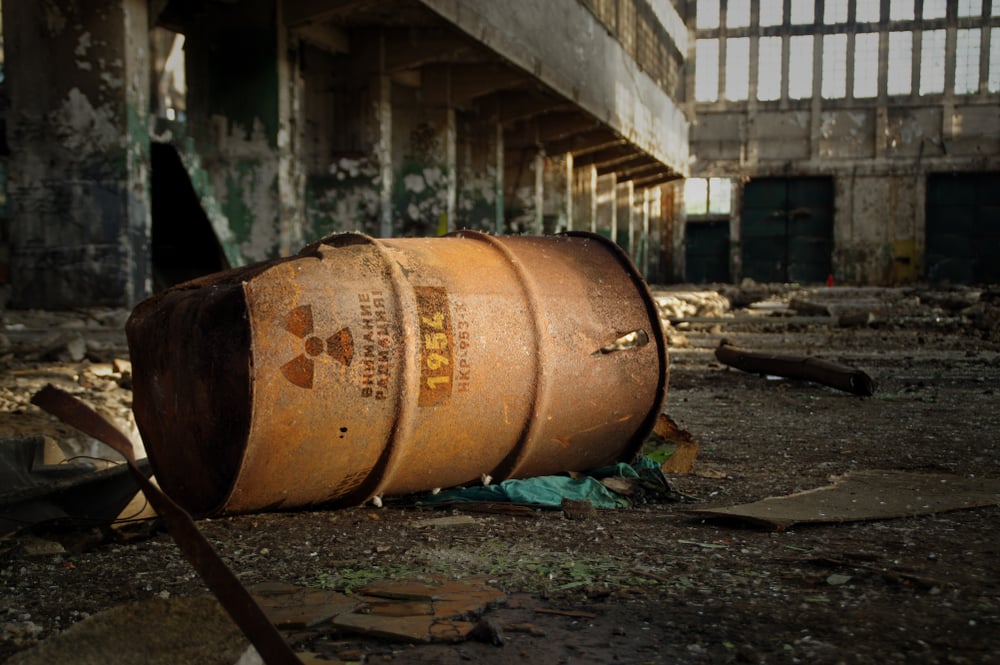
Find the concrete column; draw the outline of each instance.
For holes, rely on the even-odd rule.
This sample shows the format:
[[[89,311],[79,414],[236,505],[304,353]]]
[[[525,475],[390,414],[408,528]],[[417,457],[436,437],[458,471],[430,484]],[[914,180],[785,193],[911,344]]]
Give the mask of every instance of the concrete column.
[[[503,125],[499,122],[496,123],[496,151],[495,194],[495,234],[502,235],[505,229],[505,202],[504,198],[505,184],[504,176],[505,174],[505,158],[504,135]]]
[[[279,219],[279,253],[285,256],[297,251],[306,242],[305,185],[305,169],[302,157],[303,137],[304,133],[303,110],[304,83],[298,61],[287,55],[292,52],[288,37],[289,32],[283,24],[283,12],[278,12],[277,44],[279,92],[278,96],[279,114],[277,144],[279,160],[278,190],[280,206]]]
[[[446,229],[448,233],[456,230],[458,170],[457,165],[457,134],[456,113],[454,107],[449,107],[446,111],[445,146],[446,158]]]
[[[287,54],[281,51],[280,26],[276,24],[276,0],[249,0],[239,3],[207,3],[186,31],[185,45],[188,89],[188,132],[227,223],[229,235],[223,239],[238,246],[241,262],[263,260],[291,250],[296,225],[301,225],[298,196],[294,190],[295,177],[289,161],[293,158],[290,118],[292,100],[285,88],[291,68],[283,62]],[[283,222],[283,212],[288,211],[292,218]]]
[[[566,189],[566,230],[572,230],[574,226],[573,222],[574,212],[574,178],[573,157],[572,153],[567,153],[564,158]]]
[[[377,143],[374,150],[379,170],[379,205],[380,237],[393,237],[393,191],[394,179],[392,153],[392,117],[391,94],[392,83],[388,75],[382,74],[377,77],[377,95],[375,103],[376,124],[378,128],[378,134]]]
[[[149,76],[148,16],[146,0],[89,0],[73,3],[4,2],[3,20],[7,86],[10,100],[8,182],[12,282],[11,305],[17,307],[65,308],[98,305],[130,307],[151,291],[149,248],[150,220],[148,108]]]
[[[544,233],[544,228],[545,172],[545,155],[544,150],[539,149],[536,153],[532,162],[532,167],[534,175],[533,206],[533,213],[529,233],[537,235]]]
[[[597,233],[598,225],[598,175],[596,166],[591,166],[589,169],[589,178],[591,195],[590,200],[590,207],[589,214],[590,226],[589,230],[593,233]]]
[[[605,175],[597,176],[595,189],[596,193],[595,225],[594,232],[612,240],[616,238],[617,229],[616,176],[613,172]]]

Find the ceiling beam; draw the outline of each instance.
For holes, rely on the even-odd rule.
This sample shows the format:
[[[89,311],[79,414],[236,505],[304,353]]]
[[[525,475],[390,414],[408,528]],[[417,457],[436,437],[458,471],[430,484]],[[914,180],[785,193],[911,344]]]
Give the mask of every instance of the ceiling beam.
[[[333,25],[325,23],[303,23],[293,29],[293,33],[305,42],[330,53],[339,54],[351,52],[349,39],[343,31]]]
[[[650,175],[632,179],[633,187],[638,188],[647,188],[663,184],[683,177],[676,172],[666,167],[662,170]]]
[[[467,63],[446,65],[440,64],[428,65],[423,68],[423,92],[425,101],[434,104],[448,104],[460,108],[471,108],[473,102],[480,98],[503,90],[518,89],[530,80],[529,75],[498,63],[468,64]]]
[[[387,30],[384,35],[385,53],[384,70],[388,73],[415,68],[434,63],[451,62],[467,62],[481,57],[478,47],[468,39],[453,31],[439,30]]]
[[[639,152],[635,147],[623,140],[621,140],[609,146],[582,154],[574,153],[574,165],[581,166],[596,166],[599,170],[607,165],[611,165],[632,158]]]
[[[615,172],[619,180],[635,180],[654,175],[666,169],[664,165],[647,156],[646,155],[644,160],[635,164],[634,166],[624,165],[620,168],[616,168]]]
[[[626,175],[631,171],[647,168],[656,163],[647,155],[638,151],[634,151],[632,155],[626,156],[596,165],[599,176],[611,172],[615,172],[619,179],[627,179]]]
[[[523,91],[501,91],[495,94],[477,100],[477,107],[483,117],[492,117],[505,126],[510,126],[537,116],[552,112],[565,111],[573,108],[572,102],[535,90],[525,90]]]
[[[534,119],[538,140],[544,144],[556,142],[578,134],[585,133],[600,127],[599,122],[590,116],[577,111],[544,114]]]
[[[604,126],[592,131],[574,135],[562,140],[549,142],[546,147],[550,154],[563,154],[569,152],[574,154],[574,161],[579,156],[583,156],[597,151],[624,144],[626,142],[612,131]]]
[[[283,17],[286,27],[295,27],[308,23],[322,23],[349,11],[353,8],[364,4],[364,0],[284,0],[282,4]]]

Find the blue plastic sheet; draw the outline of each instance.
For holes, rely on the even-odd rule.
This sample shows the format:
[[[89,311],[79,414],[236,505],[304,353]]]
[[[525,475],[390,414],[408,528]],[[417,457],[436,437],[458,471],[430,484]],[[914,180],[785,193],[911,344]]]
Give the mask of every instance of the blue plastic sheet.
[[[622,463],[594,470],[582,477],[572,478],[567,475],[557,475],[507,480],[495,485],[452,488],[424,498],[419,503],[426,504],[473,502],[506,502],[558,509],[564,499],[588,501],[597,508],[625,508],[631,505],[629,497],[611,491],[600,482],[600,478],[617,477],[638,479],[646,490],[669,494],[669,487],[659,464],[646,457],[641,457],[634,465]]]

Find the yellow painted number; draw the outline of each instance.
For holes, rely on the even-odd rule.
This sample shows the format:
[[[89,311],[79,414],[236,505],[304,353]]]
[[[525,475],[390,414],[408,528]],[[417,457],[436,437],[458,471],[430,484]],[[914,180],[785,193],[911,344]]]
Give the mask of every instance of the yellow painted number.
[[[436,389],[450,383],[450,376],[436,376],[434,377],[429,377],[426,382],[428,387],[431,389]]]
[[[428,333],[424,335],[425,347],[427,349],[440,350],[447,348],[448,344],[448,336],[442,332],[435,333]]]

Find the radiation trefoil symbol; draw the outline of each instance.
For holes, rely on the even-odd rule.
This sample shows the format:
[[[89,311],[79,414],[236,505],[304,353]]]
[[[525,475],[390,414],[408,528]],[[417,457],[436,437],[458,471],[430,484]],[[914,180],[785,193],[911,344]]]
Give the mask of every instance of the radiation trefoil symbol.
[[[353,338],[349,328],[343,328],[324,339],[314,334],[314,325],[311,305],[303,305],[290,310],[285,320],[285,329],[304,341],[304,351],[281,367],[282,373],[293,385],[310,390],[313,386],[315,370],[315,357],[325,353],[345,366],[350,366],[354,352]]]

